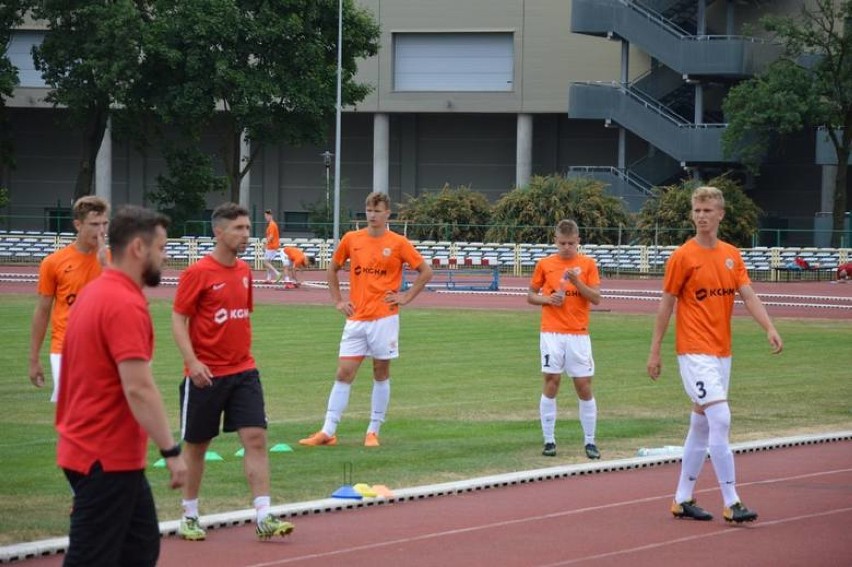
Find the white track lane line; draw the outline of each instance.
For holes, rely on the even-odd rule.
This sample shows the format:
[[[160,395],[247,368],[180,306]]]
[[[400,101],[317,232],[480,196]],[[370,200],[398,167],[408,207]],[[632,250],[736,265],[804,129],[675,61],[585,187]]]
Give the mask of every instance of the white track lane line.
[[[351,553],[394,546],[486,530],[491,530],[509,526],[589,513],[607,509],[651,502],[662,499],[668,501],[672,494],[666,494],[564,511],[450,530],[441,531],[340,549],[332,551],[302,555],[274,561],[252,564],[245,567],[271,567],[301,561],[334,557]],[[713,533],[667,541],[654,544],[587,557],[553,565],[566,565],[577,562],[646,550],[700,538],[713,536],[732,531],[733,530],[721,530]],[[839,469],[835,470],[737,484],[741,486],[777,483],[829,475],[852,472],[852,469]],[[771,525],[817,517],[829,514],[851,512],[851,507],[814,514],[763,522],[759,525]],[[719,489],[712,488],[699,491],[699,493],[710,492]]]

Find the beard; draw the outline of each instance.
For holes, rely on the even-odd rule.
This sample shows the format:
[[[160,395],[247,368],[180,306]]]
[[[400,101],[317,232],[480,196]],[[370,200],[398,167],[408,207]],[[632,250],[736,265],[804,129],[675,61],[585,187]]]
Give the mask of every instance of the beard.
[[[148,287],[155,287],[159,285],[161,281],[162,272],[159,268],[154,266],[149,260],[142,274],[143,284]]]

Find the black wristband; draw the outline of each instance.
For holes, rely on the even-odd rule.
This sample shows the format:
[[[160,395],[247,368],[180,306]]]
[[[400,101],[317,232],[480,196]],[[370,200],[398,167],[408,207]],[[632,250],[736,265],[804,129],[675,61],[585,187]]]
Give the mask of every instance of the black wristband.
[[[160,449],[160,454],[162,458],[166,459],[176,457],[181,454],[181,447],[180,443],[178,443],[172,447],[168,449]]]

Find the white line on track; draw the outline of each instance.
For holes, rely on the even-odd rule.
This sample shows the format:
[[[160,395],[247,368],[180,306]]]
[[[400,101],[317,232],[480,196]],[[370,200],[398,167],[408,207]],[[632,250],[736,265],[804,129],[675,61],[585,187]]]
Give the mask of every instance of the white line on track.
[[[301,561],[334,557],[356,552],[378,549],[416,542],[453,536],[486,530],[493,530],[509,526],[584,514],[614,508],[670,499],[672,494],[665,494],[558,512],[478,525],[469,527],[428,533],[410,537],[384,541],[325,552],[302,555],[274,561],[252,564],[245,567],[271,567]],[[638,547],[615,551],[603,554],[574,559],[541,567],[555,567],[559,565],[567,565],[584,561],[632,553],[723,534],[737,532],[728,529],[700,535],[665,541]],[[740,486],[785,482],[822,476],[852,472],[852,468],[832,470],[738,484]],[[843,508],[818,513],[762,522],[761,526],[775,525],[833,514],[851,512],[852,508]],[[715,491],[719,489],[712,488],[699,491],[699,493]]]

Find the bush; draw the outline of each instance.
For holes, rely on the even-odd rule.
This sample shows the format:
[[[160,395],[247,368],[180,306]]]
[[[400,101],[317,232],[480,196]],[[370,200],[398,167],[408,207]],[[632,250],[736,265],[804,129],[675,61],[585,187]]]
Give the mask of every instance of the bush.
[[[758,231],[758,222],[761,211],[751,198],[746,195],[739,183],[725,174],[705,182],[688,180],[676,185],[655,188],[654,195],[646,201],[638,214],[637,225],[640,242],[644,244],[680,245],[694,234],[694,226],[691,219],[691,194],[696,187],[703,185],[715,186],[721,190],[725,198],[725,216],[719,228],[719,237],[737,247],[752,247],[752,236]]]
[[[558,174],[545,177],[534,176],[527,187],[515,189],[505,195],[495,204],[492,215],[492,226],[484,236],[488,241],[505,242],[548,243],[553,241],[553,228],[561,219],[572,219],[580,226],[582,241],[600,244],[618,244],[618,231],[606,231],[604,227],[632,226],[632,219],[623,202],[616,197],[605,194],[603,182],[580,178],[564,178]]]
[[[491,207],[485,196],[465,186],[460,186],[454,189],[446,185],[439,191],[425,193],[419,197],[411,197],[400,205],[399,220],[407,222],[407,237],[417,240],[481,241],[484,237],[491,215]]]

